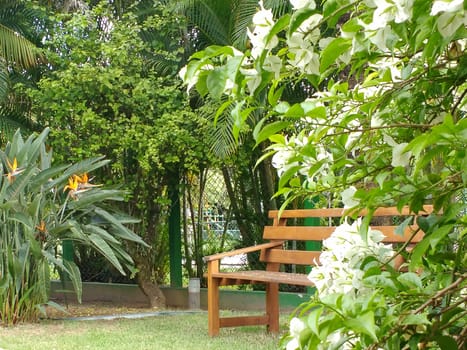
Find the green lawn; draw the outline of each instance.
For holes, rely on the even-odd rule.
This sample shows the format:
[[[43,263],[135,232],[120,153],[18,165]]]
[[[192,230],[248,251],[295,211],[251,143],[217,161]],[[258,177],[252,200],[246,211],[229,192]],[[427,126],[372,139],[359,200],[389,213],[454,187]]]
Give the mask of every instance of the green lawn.
[[[198,350],[219,349],[226,350],[259,349],[278,349],[280,336],[267,334],[264,327],[221,328],[220,336],[210,339],[207,334],[207,313],[201,313],[191,314],[169,315],[135,319],[102,320],[94,321],[42,321],[36,324],[25,324],[10,328],[0,328],[0,348],[7,350],[19,349],[23,350],[34,349],[62,350],[73,349],[124,349],[135,350],[142,349],[169,350],[173,349],[182,350],[189,349]],[[282,326],[284,332],[287,328],[287,315],[283,315]]]

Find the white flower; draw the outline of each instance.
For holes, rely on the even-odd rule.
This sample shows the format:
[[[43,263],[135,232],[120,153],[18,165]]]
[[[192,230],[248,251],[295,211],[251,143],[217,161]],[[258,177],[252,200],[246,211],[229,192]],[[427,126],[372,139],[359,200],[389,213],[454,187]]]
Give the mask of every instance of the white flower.
[[[290,334],[294,337],[299,337],[302,331],[307,328],[304,322],[298,318],[296,317],[295,317],[291,319],[290,324]]]
[[[289,327],[290,327],[290,334],[293,338],[288,342],[286,346],[286,350],[295,350],[300,348],[299,338],[302,331],[306,329],[307,327],[305,323],[303,321],[296,317],[295,317],[291,319]]]
[[[467,25],[467,13],[463,7],[463,0],[436,0],[433,4],[430,14],[432,16],[438,15],[440,12],[441,14],[437,20],[437,26],[438,30],[443,37],[450,37],[456,32],[459,27],[463,25]]]
[[[363,279],[364,271],[360,270],[361,263],[367,256],[374,256],[379,261],[384,262],[389,260],[393,256],[394,252],[391,246],[380,243],[384,236],[380,231],[369,229],[366,233],[365,240],[363,240],[360,231],[361,223],[361,219],[357,219],[351,225],[345,219],[344,223],[337,227],[330,237],[323,241],[323,250],[319,259],[319,265],[313,267],[308,277],[314,284],[317,290],[320,295],[325,295],[333,293],[348,293],[352,292],[367,293],[368,291],[363,284]]]
[[[312,74],[319,75],[319,55],[310,49],[292,49],[288,51],[291,52],[292,56],[288,61],[291,66],[297,68],[302,72],[306,74]]]
[[[279,57],[275,56],[267,56],[264,61],[263,66],[263,67],[266,71],[273,72],[274,74],[275,79],[278,79],[280,76],[280,74],[282,66],[282,61]]]
[[[392,159],[391,166],[396,167],[400,166],[404,167],[408,166],[412,155],[411,152],[405,150],[408,143],[400,143],[402,144],[398,144],[393,147],[392,155]]]
[[[298,339],[294,338],[288,342],[286,346],[286,350],[296,350],[300,348],[300,345]]]
[[[305,37],[306,40],[310,40],[311,42],[316,43],[316,41],[319,37],[320,35],[320,31],[317,27],[322,19],[324,17],[320,14],[313,14],[300,24],[300,25],[297,30],[297,31],[307,35]]]
[[[396,34],[392,31],[392,28],[388,25],[386,25],[386,26],[375,31],[365,33],[370,41],[372,43],[376,46],[382,51],[388,50],[387,49],[389,43],[389,45],[397,39],[397,38]]]
[[[290,0],[290,2],[292,5],[294,10],[297,10],[305,8],[314,9],[316,8],[316,5],[314,0]]]
[[[354,194],[355,194],[357,190],[354,186],[350,186],[350,187],[341,192],[342,201],[344,205],[344,208],[351,208],[356,206],[359,204],[359,200],[354,199]]]
[[[290,157],[291,159],[295,153],[294,151],[286,149],[282,150],[280,150],[275,153],[272,158],[271,162],[274,168],[279,169],[283,169],[289,161]]]
[[[275,24],[272,11],[269,9],[265,9],[262,1],[259,1],[260,9],[253,17],[253,23],[255,26],[253,30],[247,29],[247,36],[249,37],[252,47],[251,53],[252,57],[257,58],[260,56],[263,50],[269,50],[273,48],[277,45],[279,41],[277,36],[275,35],[268,39],[270,31]]]
[[[462,10],[464,0],[435,0],[433,4],[430,14],[432,17],[440,12],[456,12]]]
[[[461,13],[455,13],[445,12],[441,14],[437,21],[437,28],[440,33],[443,37],[451,37],[457,30],[461,25],[467,25],[467,14]]]
[[[373,30],[383,28],[390,22],[402,23],[406,21],[412,17],[413,0],[394,0],[390,1],[384,0],[375,0],[374,3],[377,6],[373,14],[373,20],[369,27]]]
[[[253,95],[256,90],[260,84],[261,82],[261,76],[257,70],[253,68],[248,69],[242,68],[241,67],[240,71],[245,77],[245,78],[250,95]]]
[[[409,165],[410,160],[412,156],[411,152],[405,150],[408,144],[406,143],[397,144],[389,135],[385,135],[384,134],[383,139],[388,145],[393,147],[392,152],[392,159],[391,166],[396,167],[400,166],[405,167]]]
[[[274,25],[273,13],[272,13],[271,9],[265,9],[263,4],[263,0],[259,1],[260,9],[253,17],[252,21],[255,26],[258,26],[269,27]]]

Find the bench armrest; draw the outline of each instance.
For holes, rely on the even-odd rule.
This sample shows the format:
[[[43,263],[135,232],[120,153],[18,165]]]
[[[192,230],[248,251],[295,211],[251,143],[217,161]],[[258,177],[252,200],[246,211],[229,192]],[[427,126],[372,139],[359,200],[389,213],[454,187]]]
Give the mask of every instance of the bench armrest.
[[[204,257],[203,260],[206,262],[212,261],[219,260],[223,258],[237,255],[249,253],[260,250],[265,249],[273,248],[282,245],[285,241],[281,240],[279,241],[275,241],[261,244],[253,246],[243,248],[227,252],[220,253]]]

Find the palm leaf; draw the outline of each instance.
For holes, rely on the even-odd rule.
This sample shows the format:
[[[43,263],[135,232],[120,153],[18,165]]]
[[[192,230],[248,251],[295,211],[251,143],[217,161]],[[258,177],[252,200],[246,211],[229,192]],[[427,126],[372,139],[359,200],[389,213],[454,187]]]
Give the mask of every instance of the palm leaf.
[[[250,0],[238,0],[234,2],[234,7],[231,15],[232,17],[230,23],[230,33],[232,44],[241,50],[243,50],[246,48],[247,38],[247,28],[252,24],[252,19],[254,15],[258,9],[258,1]]]
[[[99,252],[118,270],[122,275],[126,275],[124,270],[115,254],[115,247],[113,250],[108,244],[101,236],[91,233],[89,236],[89,238],[92,243],[93,248]]]
[[[28,40],[11,29],[0,23],[0,53],[8,63],[20,66],[26,68],[34,67],[38,63],[37,58],[39,56],[39,52],[35,45]]]
[[[76,264],[72,261],[64,260],[63,263],[66,268],[66,271],[68,271],[68,277],[70,277],[75,292],[79,303],[81,303],[82,291],[82,285],[80,271]]]
[[[104,219],[110,224],[111,224],[113,228],[113,232],[118,236],[126,240],[134,241],[135,242],[147,246],[147,244],[142,240],[140,236],[137,235],[132,231],[126,227],[114,216],[108,212],[100,208],[95,208],[95,213]]]
[[[100,202],[109,200],[114,201],[123,201],[123,192],[120,190],[110,190],[92,189],[86,192],[79,196],[77,200],[71,200],[68,204],[68,208],[71,210],[75,210],[86,209],[96,203],[100,203]]]
[[[227,26],[225,20],[229,18],[221,18],[219,10],[219,3],[226,9],[230,9],[229,2],[225,1],[220,2],[215,0],[188,0],[181,2],[180,9],[194,27],[207,38],[207,43],[223,45],[227,45],[231,44],[228,33],[229,26]]]

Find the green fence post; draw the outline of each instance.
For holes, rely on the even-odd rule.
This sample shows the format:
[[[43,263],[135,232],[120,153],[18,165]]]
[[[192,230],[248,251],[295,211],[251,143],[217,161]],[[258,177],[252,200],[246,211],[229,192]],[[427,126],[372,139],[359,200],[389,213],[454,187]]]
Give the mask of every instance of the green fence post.
[[[182,287],[182,266],[181,243],[181,219],[180,210],[181,212],[180,204],[179,189],[180,177],[178,172],[173,176],[168,188],[168,193],[170,201],[171,201],[169,217],[169,250],[170,272],[170,283],[171,287]]]
[[[69,261],[72,262],[74,261],[74,252],[73,241],[71,240],[63,240],[62,243],[62,256],[63,260]]]
[[[321,242],[313,241],[306,241],[306,250],[309,251],[320,251],[321,249]],[[310,199],[306,199],[304,202],[304,209],[311,209],[315,208],[315,205],[318,201],[318,197],[315,197]],[[304,225],[307,226],[319,226],[320,224],[320,219],[318,218],[305,218],[304,221]],[[307,287],[307,292],[310,294],[314,293],[314,288],[312,287]],[[311,266],[307,266],[306,268],[306,272],[309,273],[311,272]]]

